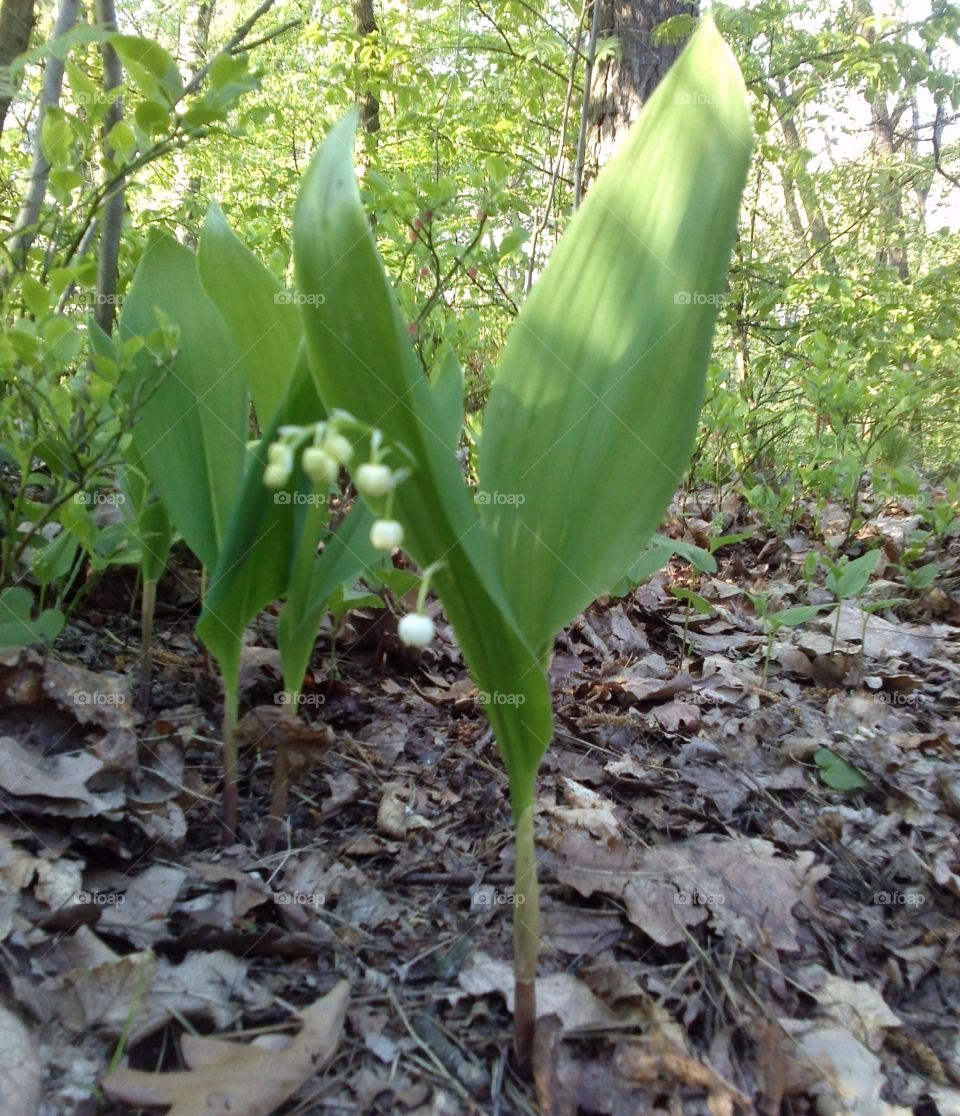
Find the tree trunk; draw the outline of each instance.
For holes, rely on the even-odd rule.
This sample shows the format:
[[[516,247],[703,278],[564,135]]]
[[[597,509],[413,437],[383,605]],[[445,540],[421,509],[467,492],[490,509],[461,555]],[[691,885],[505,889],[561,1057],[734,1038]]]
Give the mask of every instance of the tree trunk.
[[[18,85],[9,72],[8,67],[17,57],[28,49],[30,38],[35,22],[35,0],[3,0],[0,10],[0,133],[2,133],[6,115]]]
[[[52,53],[47,56],[38,108],[33,159],[22,204],[6,246],[11,258],[13,271],[22,270],[25,265],[28,250],[37,232],[33,227],[38,221],[51,168],[41,149],[40,137],[46,110],[59,106],[64,74],[64,61]],[[51,42],[67,34],[76,23],[80,6],[79,0],[61,0],[56,22],[51,35]],[[2,277],[3,283],[9,279],[9,273],[5,267]]]
[[[188,15],[192,15],[189,25],[187,59],[187,66],[190,80],[195,80],[205,67],[207,60],[211,27],[215,12],[216,0],[202,0],[191,13],[188,7]],[[189,156],[185,151],[179,158],[181,165],[181,195],[183,200],[184,218],[187,228],[185,242],[196,248],[197,238],[192,227],[192,221],[200,219],[197,202],[199,198],[202,184],[199,176],[187,174],[185,168]]]
[[[585,116],[582,182],[584,191],[609,157],[681,50],[684,43],[665,42],[653,43],[650,35],[657,25],[672,17],[682,14],[698,16],[699,0],[593,0],[600,5],[596,47],[602,58],[593,67]],[[610,39],[616,40],[617,50],[606,54],[604,44],[610,45]]]
[[[94,316],[97,323],[109,336],[112,332],[116,311],[116,291],[120,246],[124,213],[124,179],[120,178],[104,201],[101,222],[101,236],[98,263]],[[119,87],[123,80],[122,69],[116,52],[108,42],[103,42],[100,47],[103,64],[103,87],[105,92]],[[122,98],[117,96],[107,109],[102,126],[102,133],[105,155],[112,156],[107,140],[108,133],[122,119]],[[117,30],[115,6],[114,0],[94,0],[97,23],[111,30]]]
[[[806,217],[806,227],[811,245],[818,253],[826,271],[836,271],[836,265],[831,248],[830,232],[818,197],[813,179],[806,167],[809,158],[796,116],[796,111],[791,94],[782,80],[774,101],[779,113],[779,121],[787,152],[794,156],[796,166],[792,168],[786,161],[782,164],[781,171],[785,200],[792,225],[802,231],[804,227],[795,203],[798,195]]]
[[[371,137],[380,130],[380,104],[368,81],[364,81],[361,88],[357,89],[356,101],[361,113],[361,121],[364,132]],[[373,0],[351,0],[356,33],[359,39],[375,34],[378,30],[374,13]]]

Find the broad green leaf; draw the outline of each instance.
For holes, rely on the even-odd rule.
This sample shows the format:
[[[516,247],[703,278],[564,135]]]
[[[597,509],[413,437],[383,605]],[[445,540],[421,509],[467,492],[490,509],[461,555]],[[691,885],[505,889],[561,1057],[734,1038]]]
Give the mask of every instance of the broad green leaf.
[[[107,136],[107,143],[122,159],[129,160],[136,150],[137,142],[134,130],[126,121],[120,120],[113,126]]]
[[[47,545],[37,550],[30,563],[31,572],[40,586],[45,587],[65,577],[73,565],[80,545],[80,540],[70,530],[64,529]]]
[[[775,628],[786,627],[795,627],[808,622],[817,616],[821,612],[834,606],[829,604],[812,606],[796,606],[769,614],[767,618]]]
[[[323,616],[332,595],[342,585],[351,584],[366,570],[382,560],[382,555],[372,547],[368,538],[373,516],[364,503],[358,501],[350,510],[339,527],[327,541],[322,554],[311,556],[302,551],[291,577],[288,597],[279,619],[277,633],[285,687],[292,691],[300,690]]]
[[[52,641],[62,630],[65,620],[63,613],[56,609],[46,609],[35,620],[31,618],[33,596],[26,588],[14,586],[0,591],[0,650],[22,647],[34,643]]]
[[[625,596],[633,589],[669,563],[674,553],[674,548],[668,540],[662,543],[657,543],[649,548],[645,552],[624,578],[614,588],[611,592],[614,597]]]
[[[483,522],[495,540],[497,567],[524,634],[533,647],[545,649],[560,628],[627,574],[649,539],[687,467],[697,425],[715,317],[722,300],[741,196],[751,158],[752,133],[745,87],[736,61],[710,20],[706,20],[652,96],[618,153],[599,175],[516,319],[499,365],[487,409],[479,459],[480,488],[517,497],[517,501],[482,505]]]
[[[857,790],[869,786],[869,780],[854,766],[827,748],[821,748],[812,756],[820,769],[820,776],[824,784],[836,790],[845,791]]]
[[[440,361],[432,379],[431,384],[441,426],[439,432],[444,444],[455,451],[458,445],[463,426],[464,413],[463,398],[463,372],[460,363],[452,349],[447,349]]]
[[[228,687],[236,684],[244,629],[264,607],[287,593],[297,554],[304,548],[315,552],[328,516],[323,494],[318,494],[297,463],[288,483],[282,490],[269,490],[263,483],[267,447],[276,439],[278,428],[298,416],[300,421],[311,421],[319,417],[309,409],[316,405],[316,393],[304,358],[296,363],[296,370],[262,440],[246,454],[242,485],[231,515],[226,538],[211,576],[197,632],[218,661]]]
[[[715,610],[713,605],[702,596],[688,589],[681,587],[671,587],[671,594],[678,599],[692,606],[696,611],[702,615],[711,615]]]
[[[184,88],[182,78],[173,58],[166,50],[153,40],[130,35],[112,34],[110,41],[124,65],[132,80],[147,98],[173,106],[182,96]]]
[[[130,531],[139,544],[142,575],[145,582],[158,581],[166,568],[173,539],[173,527],[168,513],[162,501],[156,498],[153,489],[145,475],[138,469],[129,466],[123,471],[122,481],[126,498],[123,510]]]
[[[880,558],[880,550],[873,550],[850,562],[833,566],[825,581],[828,588],[841,600],[857,596],[864,590]]]
[[[520,635],[495,570],[492,553],[463,480],[437,400],[417,360],[376,251],[368,221],[361,206],[352,161],[355,112],[332,130],[307,172],[296,207],[294,225],[296,275],[311,367],[326,408],[346,410],[366,425],[382,430],[388,443],[397,447],[394,464],[410,466],[411,474],[396,490],[393,509],[406,530],[405,546],[422,568],[442,561],[434,582],[458,637],[468,665],[484,690],[512,695],[517,704],[491,704],[487,708],[510,775],[514,811],[517,817],[530,802],[537,764],[553,733],[549,691],[543,662]]]
[[[72,126],[63,111],[55,107],[49,107],[44,114],[40,132],[40,145],[43,154],[52,167],[62,169],[68,168],[73,161],[75,136]]]
[[[218,206],[212,204],[208,213],[199,243],[198,258],[201,281],[208,294],[218,306],[232,333],[246,370],[255,410],[261,425],[265,426],[273,419],[294,375],[302,330],[300,319],[292,295],[231,230]],[[322,418],[322,409],[314,391],[314,401],[309,411],[289,419],[302,424]]]
[[[134,357],[131,386],[147,384],[147,400],[132,433],[130,463],[149,476],[181,536],[208,569],[215,568],[243,473],[247,422],[247,396],[240,356],[216,305],[208,298],[200,282],[195,255],[162,232],[152,239],[138,267],[119,320],[120,338],[149,335],[166,319],[175,323],[179,334],[177,350],[162,370],[157,368],[157,359],[146,346]],[[159,386],[152,386],[160,372]]]
[[[25,302],[30,313],[39,319],[45,317],[49,309],[50,301],[50,294],[49,289],[27,273],[23,273],[21,277],[21,288]]]
[[[138,103],[134,111],[134,117],[138,127],[149,136],[166,131],[170,125],[170,114],[165,106],[156,101],[148,100]]]

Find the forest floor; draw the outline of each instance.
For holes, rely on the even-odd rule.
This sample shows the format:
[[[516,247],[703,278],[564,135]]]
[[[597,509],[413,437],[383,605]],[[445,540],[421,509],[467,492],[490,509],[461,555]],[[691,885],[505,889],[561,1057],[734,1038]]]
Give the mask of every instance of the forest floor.
[[[350,614],[335,643],[322,636],[298,710],[283,706],[271,612],[254,625],[243,668],[240,839],[232,848],[219,846],[220,696],[194,632],[197,572],[176,567],[161,585],[153,695],[147,715],[135,711],[138,635],[129,576],[114,573],[96,585],[52,652],[7,653],[0,676],[0,1048],[24,1047],[0,1072],[28,1075],[35,1058],[44,1068],[42,1112],[54,1116],[137,1111],[121,1094],[189,1113],[555,1114],[819,1114],[960,1114],[960,770],[960,538],[945,540],[937,582],[922,592],[904,591],[896,564],[915,521],[909,504],[880,507],[845,550],[852,557],[881,541],[885,562],[862,598],[769,637],[750,595],[767,594],[771,611],[831,599],[802,576],[807,552],[827,548],[807,516],[785,541],[764,533],[734,501],[724,507],[727,531],[755,533],[716,552],[717,573],[701,575],[680,559],[624,598],[599,602],[560,636],[551,667],[557,735],[539,776],[537,827],[542,904],[538,1031],[532,1082],[517,1074],[511,1056],[513,840],[506,777],[479,698],[441,616],[438,641],[419,656],[401,647],[390,612]],[[265,848],[274,749],[312,758],[292,786],[288,826],[275,850]],[[715,507],[690,501],[664,532],[704,546]],[[711,604],[709,614],[670,592],[690,588]],[[870,614],[868,602],[901,596],[909,602]],[[197,1040],[212,1035],[257,1043],[230,1047]]]

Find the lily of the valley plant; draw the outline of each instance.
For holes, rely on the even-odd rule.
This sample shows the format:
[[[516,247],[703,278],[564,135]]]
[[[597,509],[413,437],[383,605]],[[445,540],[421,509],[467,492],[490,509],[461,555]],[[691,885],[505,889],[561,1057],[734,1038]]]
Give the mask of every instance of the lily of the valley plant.
[[[323,403],[378,431],[409,475],[392,492],[391,517],[402,526],[404,549],[431,577],[486,706],[508,773],[516,834],[515,929],[515,1044],[521,1060],[529,1058],[535,1017],[535,980],[538,950],[538,900],[534,834],[534,791],[539,762],[553,735],[547,668],[555,636],[562,627],[624,577],[651,536],[688,463],[703,395],[704,379],[752,149],[752,131],[743,80],[735,60],[711,22],[705,22],[654,94],[617,155],[598,177],[516,320],[499,363],[483,423],[476,495],[467,489],[454,453],[462,421],[460,400],[423,375],[375,247],[352,168],[353,120],[334,128],[306,174],[294,218],[294,255],[309,365]],[[407,622],[412,643],[430,637],[425,618]]]
[[[230,742],[242,630],[266,603],[285,596],[278,632],[286,689],[298,689],[325,604],[334,589],[399,546],[425,571],[417,609],[401,621],[400,634],[413,647],[429,643],[434,625],[423,609],[427,579],[440,598],[484,703],[507,769],[516,835],[515,930],[515,1045],[521,1061],[529,1060],[533,1036],[538,939],[538,899],[534,833],[535,774],[554,731],[547,665],[559,630],[633,571],[687,465],[697,425],[716,314],[721,302],[753,142],[746,93],[736,62],[712,23],[706,20],[656,91],[615,157],[597,178],[519,314],[499,362],[483,423],[476,493],[467,487],[455,454],[463,427],[462,374],[450,355],[429,378],[423,373],[377,252],[353,170],[354,119],[336,125],[305,175],[294,218],[295,299],[277,297],[279,285],[213,213],[200,245],[199,263],[171,242],[148,251],[135,287],[134,310],[157,304],[179,327],[179,357],[196,349],[190,369],[217,389],[205,394],[198,380],[189,408],[181,373],[158,390],[170,395],[170,412],[135,434],[137,463],[155,482],[176,526],[212,573],[199,632],[221,663],[227,694],[225,729],[228,810],[235,821],[235,751]],[[325,505],[295,496],[330,491],[343,465],[361,497],[317,558]],[[180,442],[209,482],[204,494],[170,475],[171,454],[159,455],[163,423],[187,412]],[[244,451],[246,399],[242,367],[264,436]],[[128,313],[140,334],[157,327],[154,316]]]

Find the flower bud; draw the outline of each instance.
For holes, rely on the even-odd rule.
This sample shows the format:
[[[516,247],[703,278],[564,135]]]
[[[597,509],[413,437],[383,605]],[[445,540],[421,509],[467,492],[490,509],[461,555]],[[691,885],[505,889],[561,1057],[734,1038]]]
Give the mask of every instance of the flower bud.
[[[434,637],[435,629],[433,622],[429,617],[423,614],[412,613],[404,616],[399,622],[398,633],[401,640],[406,646],[422,649],[427,646]]]
[[[284,463],[278,462],[273,462],[266,466],[263,479],[265,486],[272,489],[277,489],[281,488],[286,484],[290,477],[291,471]]]
[[[270,464],[284,465],[289,468],[292,467],[292,452],[289,446],[281,440],[270,444],[267,448],[267,459]]]
[[[312,446],[305,449],[302,456],[302,466],[305,473],[314,484],[320,487],[325,487],[335,482],[338,472],[337,462],[324,450],[318,447]]]
[[[323,442],[323,450],[339,465],[347,463],[352,455],[353,447],[349,440],[341,434],[331,430],[327,432]]]
[[[366,463],[359,466],[354,475],[354,483],[359,493],[367,497],[375,498],[385,496],[391,492],[395,486],[392,474],[388,467],[381,464]]]
[[[371,527],[370,534],[370,542],[375,549],[390,552],[401,546],[404,534],[402,525],[398,521],[381,519],[374,522]]]

